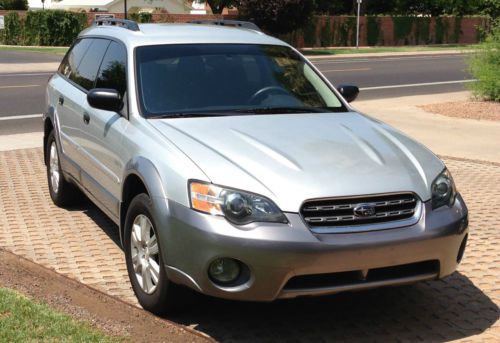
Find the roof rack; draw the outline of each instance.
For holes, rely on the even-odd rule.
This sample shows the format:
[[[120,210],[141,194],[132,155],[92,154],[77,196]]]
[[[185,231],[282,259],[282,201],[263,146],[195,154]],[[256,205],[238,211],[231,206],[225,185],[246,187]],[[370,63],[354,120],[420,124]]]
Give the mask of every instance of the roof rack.
[[[242,28],[249,29],[261,32],[261,29],[255,24],[251,22],[246,21],[228,20],[194,20],[196,21],[191,21],[187,23],[196,24],[202,24],[213,25],[224,26],[237,27]]]
[[[140,31],[138,24],[134,21],[125,19],[111,18],[99,18],[94,21],[94,26],[117,26],[125,28],[132,31]]]

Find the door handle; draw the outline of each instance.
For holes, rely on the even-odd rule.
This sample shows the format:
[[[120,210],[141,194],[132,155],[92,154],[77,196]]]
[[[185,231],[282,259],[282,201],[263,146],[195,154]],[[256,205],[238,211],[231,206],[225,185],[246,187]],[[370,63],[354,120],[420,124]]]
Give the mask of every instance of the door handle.
[[[64,103],[64,97],[63,96],[59,96],[58,103],[61,105],[65,104]]]
[[[88,125],[90,121],[90,116],[86,111],[83,115],[83,120],[86,125]]]

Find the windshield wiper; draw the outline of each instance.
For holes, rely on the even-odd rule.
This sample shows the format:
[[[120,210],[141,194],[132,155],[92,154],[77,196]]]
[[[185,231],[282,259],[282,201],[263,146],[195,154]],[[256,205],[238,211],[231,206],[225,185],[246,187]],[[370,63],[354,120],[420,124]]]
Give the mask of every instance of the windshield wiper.
[[[229,113],[221,112],[180,112],[178,113],[167,113],[155,115],[151,115],[146,118],[149,119],[165,119],[170,118],[174,119],[179,118],[185,118],[206,117],[212,117],[227,116],[228,114]]]
[[[295,113],[323,113],[332,112],[332,110],[328,108],[308,107],[267,107],[263,108],[239,109],[233,111],[239,113],[258,114],[272,114]]]
[[[312,107],[262,107],[264,108],[235,109],[206,112],[202,111],[198,112],[188,112],[166,113],[155,115],[151,115],[146,118],[151,119],[169,119],[184,118],[207,117],[215,117],[241,115],[257,115],[276,114],[299,113],[326,113],[343,111],[342,108]]]

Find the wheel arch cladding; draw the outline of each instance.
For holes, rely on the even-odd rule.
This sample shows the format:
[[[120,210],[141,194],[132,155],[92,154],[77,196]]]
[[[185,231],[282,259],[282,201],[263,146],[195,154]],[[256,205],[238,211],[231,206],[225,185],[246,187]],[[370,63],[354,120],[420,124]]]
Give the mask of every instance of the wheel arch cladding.
[[[47,166],[47,158],[46,154],[47,146],[47,142],[48,136],[52,130],[54,130],[55,127],[53,122],[53,118],[54,112],[52,107],[50,107],[48,112],[44,117],[44,124],[43,122],[44,128],[43,145],[44,161]]]
[[[137,195],[141,193],[146,193],[154,201],[155,198],[166,198],[163,182],[157,169],[151,161],[143,157],[135,157],[126,164],[122,187],[120,207],[120,240],[123,245],[123,235],[127,210],[132,199]]]

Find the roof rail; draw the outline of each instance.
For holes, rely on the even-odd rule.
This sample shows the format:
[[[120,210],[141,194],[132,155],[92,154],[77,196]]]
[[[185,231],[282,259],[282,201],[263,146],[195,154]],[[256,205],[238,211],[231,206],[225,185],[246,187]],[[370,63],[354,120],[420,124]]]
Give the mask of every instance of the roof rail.
[[[125,28],[132,31],[140,31],[138,24],[134,21],[132,20],[113,18],[99,18],[94,21],[94,26],[117,26]]]
[[[194,20],[196,21],[191,21],[187,23],[196,24],[202,24],[224,26],[237,27],[242,28],[249,29],[261,32],[261,29],[255,24],[251,22],[246,21],[228,20]]]

